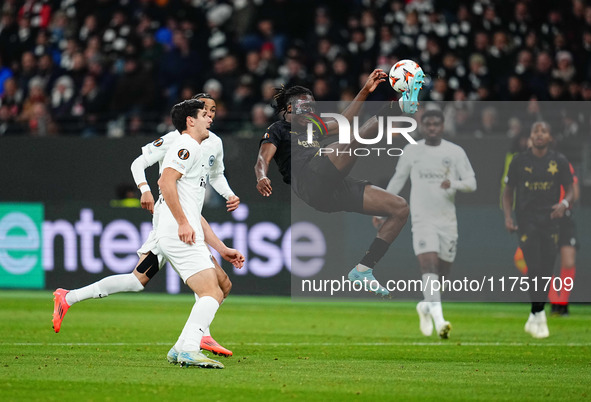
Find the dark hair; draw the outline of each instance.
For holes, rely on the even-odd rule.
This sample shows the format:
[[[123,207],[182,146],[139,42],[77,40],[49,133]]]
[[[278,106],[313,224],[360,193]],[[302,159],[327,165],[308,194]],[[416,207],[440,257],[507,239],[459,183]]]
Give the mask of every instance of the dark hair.
[[[202,101],[195,99],[190,99],[179,103],[173,106],[171,113],[172,122],[175,128],[181,133],[187,129],[186,120],[187,116],[196,117],[197,110],[204,109],[206,104]]]
[[[551,136],[553,137],[551,127],[549,123],[545,121],[539,120],[533,123],[531,127],[530,132],[531,133],[537,125],[541,125],[545,126]]]
[[[284,115],[287,111],[288,106],[292,100],[292,98],[297,97],[303,95],[307,95],[314,96],[311,90],[302,86],[296,86],[298,85],[287,88],[283,86],[279,88],[275,88],[276,93],[274,96],[275,104],[271,106],[275,109],[275,114],[279,114],[282,111]]]
[[[443,123],[444,121],[444,116],[442,111],[438,109],[432,109],[425,111],[421,117],[421,122],[424,122],[425,119],[429,117],[436,117],[440,118]]]
[[[215,101],[212,96],[208,93],[198,93],[191,98],[194,99],[210,99]]]

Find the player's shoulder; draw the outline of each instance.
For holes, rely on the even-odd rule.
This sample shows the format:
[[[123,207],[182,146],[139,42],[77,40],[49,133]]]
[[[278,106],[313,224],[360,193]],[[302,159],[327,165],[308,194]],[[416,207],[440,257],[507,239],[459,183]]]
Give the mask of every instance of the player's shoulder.
[[[268,133],[278,133],[289,132],[290,127],[290,123],[284,120],[280,120],[273,123],[269,126],[268,127],[266,131]]]
[[[454,152],[461,153],[465,153],[464,149],[459,145],[455,143],[445,139],[441,139],[441,145],[445,148]]]
[[[403,151],[404,154],[411,154],[418,150],[419,149],[425,146],[425,141],[426,140],[422,139],[418,141],[416,141],[416,144],[409,143],[404,146]]]
[[[560,152],[555,150],[550,150],[548,153],[549,157],[555,159],[560,162],[562,163],[569,164],[569,162],[566,156]]]
[[[155,147],[159,148],[163,147],[165,148],[168,146],[172,145],[181,135],[177,130],[173,130],[155,140],[150,144],[154,146]]]

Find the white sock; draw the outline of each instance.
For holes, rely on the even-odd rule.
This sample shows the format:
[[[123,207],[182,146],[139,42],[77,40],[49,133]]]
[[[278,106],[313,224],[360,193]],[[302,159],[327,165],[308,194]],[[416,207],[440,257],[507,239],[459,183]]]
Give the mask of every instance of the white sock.
[[[427,273],[422,275],[423,288],[423,292],[425,300],[428,304],[429,312],[431,315],[435,324],[436,328],[442,325],[445,321],[443,315],[442,309],[441,300],[440,286],[436,286],[433,289],[433,285],[435,282],[439,283],[439,275],[432,273]]]
[[[112,275],[87,286],[78,289],[72,290],[66,294],[66,301],[70,306],[80,301],[92,298],[103,298],[109,296],[107,295],[123,292],[139,292],[144,290],[144,287],[139,280],[132,272],[128,274]]]
[[[195,351],[197,352],[201,350],[200,346],[201,340],[206,330],[212,322],[219,307],[219,303],[211,296],[205,296],[200,298],[194,305],[187,321],[175,345],[175,349],[180,352],[185,351]]]
[[[358,272],[365,272],[371,269],[371,268],[368,267],[360,263],[359,263],[356,268]]]
[[[204,336],[211,336],[210,330],[209,327],[207,327],[204,332],[203,335]],[[195,292],[194,294],[196,302],[200,301],[199,300],[199,297]],[[222,302],[223,304],[223,301]]]

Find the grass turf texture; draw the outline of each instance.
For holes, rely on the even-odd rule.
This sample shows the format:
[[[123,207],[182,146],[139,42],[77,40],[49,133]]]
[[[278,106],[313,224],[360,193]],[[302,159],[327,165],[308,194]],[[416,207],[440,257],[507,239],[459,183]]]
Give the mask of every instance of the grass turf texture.
[[[463,400],[578,400],[591,398],[591,305],[573,305],[568,318],[549,318],[550,338],[536,341],[522,330],[529,311],[527,305],[498,303],[484,304],[444,304],[445,317],[453,323],[452,338],[446,341],[420,335],[414,303],[387,302],[365,303],[295,303],[286,298],[262,297],[231,297],[218,312],[212,328],[214,338],[235,352],[233,357],[220,359],[227,367],[223,370],[180,368],[167,363],[166,354],[182,329],[194,299],[187,295],[116,295],[104,300],[89,300],[73,306],[66,315],[59,335],[51,329],[52,295],[48,292],[0,291],[0,400],[208,400]]]

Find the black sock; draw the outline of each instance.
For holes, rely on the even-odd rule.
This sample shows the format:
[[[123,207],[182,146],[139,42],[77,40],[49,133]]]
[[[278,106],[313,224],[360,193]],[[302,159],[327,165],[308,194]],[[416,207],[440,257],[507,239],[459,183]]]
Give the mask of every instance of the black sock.
[[[534,314],[536,313],[544,310],[545,303],[543,302],[532,302],[531,307],[531,313]]]
[[[360,263],[370,268],[374,268],[378,261],[384,256],[390,245],[390,244],[385,241],[381,239],[376,237],[370,246],[364,257],[361,259]]]

